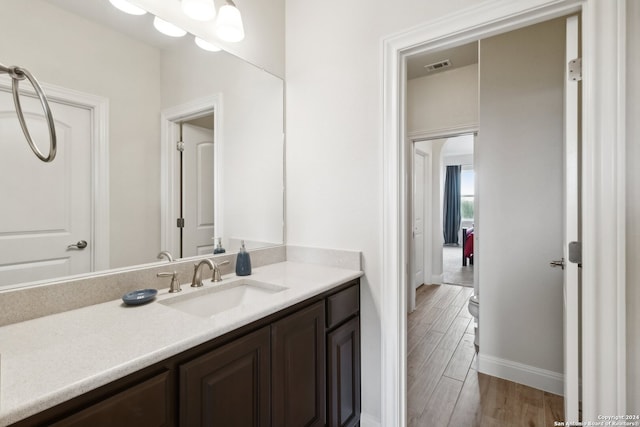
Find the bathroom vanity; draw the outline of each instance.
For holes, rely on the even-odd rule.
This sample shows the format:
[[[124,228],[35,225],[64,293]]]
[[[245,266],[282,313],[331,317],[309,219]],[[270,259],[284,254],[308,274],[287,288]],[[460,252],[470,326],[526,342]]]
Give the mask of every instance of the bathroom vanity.
[[[119,301],[112,301],[7,326],[0,328],[0,343],[10,351],[3,352],[0,409],[0,425],[30,426],[37,425],[70,426],[197,426],[202,425],[237,426],[354,426],[359,424],[360,404],[360,364],[359,271],[286,261],[256,268],[250,280],[283,288],[258,304],[245,304],[207,318],[174,308],[168,303],[172,298],[198,296],[200,292],[237,281],[235,276],[229,275],[219,284],[207,283],[204,288],[196,289],[183,285],[182,295],[168,294],[166,289],[161,290],[156,301],[137,307],[126,307]],[[32,340],[21,340],[18,334],[31,334]]]

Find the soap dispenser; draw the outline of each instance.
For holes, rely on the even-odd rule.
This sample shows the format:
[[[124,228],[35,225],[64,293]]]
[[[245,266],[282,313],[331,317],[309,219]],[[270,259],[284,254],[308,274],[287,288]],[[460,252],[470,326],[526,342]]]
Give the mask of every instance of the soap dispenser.
[[[221,238],[216,238],[216,245],[213,251],[213,255],[225,253],[226,251],[222,246],[221,242]]]
[[[236,264],[236,272],[237,276],[246,276],[251,275],[251,264],[250,255],[245,248],[245,243],[243,239],[241,242],[241,247],[237,255]]]

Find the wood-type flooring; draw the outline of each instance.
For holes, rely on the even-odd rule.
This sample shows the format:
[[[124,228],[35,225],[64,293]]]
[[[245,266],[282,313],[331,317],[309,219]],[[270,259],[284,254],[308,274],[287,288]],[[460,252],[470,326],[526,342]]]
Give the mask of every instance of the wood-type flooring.
[[[554,426],[554,421],[563,421],[563,397],[509,381],[477,372],[476,354],[473,343],[474,339],[473,320],[467,309],[467,302],[473,292],[473,288],[451,285],[422,285],[416,292],[416,310],[408,316],[407,415],[408,427],[494,427],[539,427]]]

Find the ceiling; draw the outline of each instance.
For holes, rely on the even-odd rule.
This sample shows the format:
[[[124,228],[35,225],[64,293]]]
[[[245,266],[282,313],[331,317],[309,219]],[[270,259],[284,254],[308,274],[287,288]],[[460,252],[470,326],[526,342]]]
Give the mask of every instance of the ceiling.
[[[474,42],[468,44],[435,52],[421,53],[410,56],[407,60],[407,79],[409,80],[425,76],[452,70],[456,68],[478,63],[478,42]],[[439,62],[447,59],[451,61],[451,66],[446,68],[430,72],[426,70],[425,66],[431,64]]]

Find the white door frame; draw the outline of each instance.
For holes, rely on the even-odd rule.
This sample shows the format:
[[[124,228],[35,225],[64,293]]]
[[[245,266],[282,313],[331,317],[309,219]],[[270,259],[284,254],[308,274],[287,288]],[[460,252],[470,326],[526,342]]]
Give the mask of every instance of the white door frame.
[[[62,104],[89,110],[91,125],[91,205],[91,223],[90,244],[92,248],[91,265],[91,272],[103,270],[110,268],[110,253],[109,242],[110,236],[109,203],[109,102],[107,98],[47,83],[40,83],[49,100]],[[0,76],[0,90],[11,92],[11,79],[7,76]],[[33,96],[37,96],[31,86],[23,85],[19,91]],[[48,145],[48,141],[36,141],[36,144]]]
[[[177,155],[176,144],[179,138],[177,122],[199,117],[207,114],[214,113],[214,193],[216,197],[216,203],[214,203],[214,220],[216,236],[221,236],[223,232],[223,221],[217,197],[222,187],[222,174],[221,169],[223,153],[222,104],[223,97],[221,93],[198,99],[176,106],[161,110],[161,250],[168,250],[175,254],[178,248],[178,241],[176,233],[176,214],[179,201],[177,196],[179,177],[179,172],[175,166],[177,162]]]
[[[625,286],[625,56],[625,2],[590,0],[491,0],[383,39],[383,190],[382,267],[381,322],[382,356],[381,364],[382,426],[406,425],[406,299],[409,255],[407,200],[408,142],[406,127],[406,57],[414,53],[455,46],[576,12],[582,12],[583,68],[583,190],[583,277],[582,290],[583,420],[596,420],[598,414],[626,414]]]

